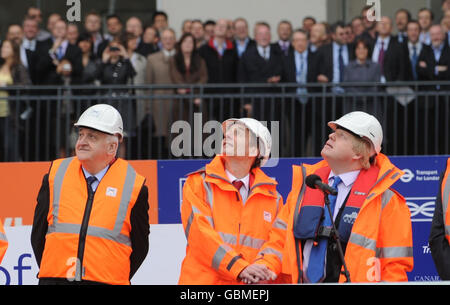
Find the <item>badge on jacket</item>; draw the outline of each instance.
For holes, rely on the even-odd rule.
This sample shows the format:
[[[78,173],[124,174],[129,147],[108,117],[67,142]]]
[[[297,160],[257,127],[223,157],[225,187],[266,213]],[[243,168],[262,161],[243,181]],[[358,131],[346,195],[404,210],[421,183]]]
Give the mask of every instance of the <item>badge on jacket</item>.
[[[116,197],[117,193],[117,188],[109,187],[107,187],[106,192],[106,196],[112,197]]]

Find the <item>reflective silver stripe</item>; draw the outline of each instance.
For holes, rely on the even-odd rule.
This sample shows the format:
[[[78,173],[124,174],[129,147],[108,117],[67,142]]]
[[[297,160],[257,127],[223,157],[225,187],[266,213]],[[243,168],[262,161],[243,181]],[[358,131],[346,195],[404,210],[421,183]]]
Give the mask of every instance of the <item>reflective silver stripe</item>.
[[[53,194],[53,203],[52,201],[53,209],[53,213],[52,211],[53,219],[53,223],[57,223],[58,221],[59,205],[61,189],[65,174],[69,165],[74,158],[74,157],[63,159],[55,175],[54,181]]]
[[[302,165],[301,167],[302,173],[303,182],[302,180],[302,186],[297,199],[296,206],[294,210],[294,215],[293,226],[295,229],[298,219],[300,206],[305,192],[306,186],[305,180],[306,178],[306,168]],[[299,264],[298,264],[299,266],[301,265]]]
[[[228,244],[235,245],[237,244],[237,239],[235,235],[227,233],[219,232],[218,232],[224,242]]]
[[[113,230],[113,234],[119,235],[121,231],[127,214],[129,203],[131,199],[136,177],[136,173],[132,166],[128,163],[126,175],[122,191],[122,196],[121,198],[117,216],[116,218],[115,225]]]
[[[279,210],[279,204],[280,200],[282,197],[280,193],[278,191],[277,194],[277,214]]]
[[[379,258],[394,258],[409,257],[413,257],[413,248],[411,247],[385,247],[381,248],[378,248],[377,251],[376,256]]]
[[[444,225],[446,222],[446,218],[448,206],[450,195],[450,173],[448,173],[446,181],[442,182],[443,191],[442,194],[442,199],[443,217]],[[450,235],[450,226],[445,226],[445,231],[446,235]],[[450,167],[445,170],[450,171]]]
[[[252,248],[256,249],[260,249],[263,245],[265,242],[265,240],[252,237],[247,235],[241,234],[239,243],[242,245]]]
[[[206,192],[206,198],[211,210],[211,215],[213,212],[213,192],[210,183],[205,181],[205,174],[204,171],[201,175],[203,179],[203,185]],[[214,228],[214,221],[212,217],[208,216],[207,217],[207,218],[213,228]]]
[[[192,210],[190,215],[188,219],[185,231],[186,239],[188,239],[191,226],[194,218],[194,214],[200,214],[200,210],[198,209],[194,206],[192,206]],[[206,220],[207,219],[211,226],[213,226],[213,221],[211,216],[205,216]]]
[[[2,233],[0,233],[0,240],[2,241],[6,241],[7,242],[8,241],[7,238],[6,234]]]
[[[131,241],[129,237],[121,234],[121,231],[126,217],[134,186],[136,177],[136,172],[129,163],[128,165],[121,196],[120,203],[113,230],[109,230],[104,228],[89,226],[87,231],[87,235],[92,236],[99,237],[114,241],[131,247]],[[79,234],[81,226],[82,225],[66,223],[59,223],[57,222],[59,210],[59,205],[61,189],[65,174],[69,165],[73,158],[70,158],[63,160],[55,176],[54,187],[53,214],[54,219],[53,224],[49,226],[47,234],[54,233],[66,233]]]
[[[279,218],[276,218],[276,219],[273,224],[273,227],[279,229],[285,230],[287,229],[287,225],[286,222],[285,222]]]
[[[366,249],[376,251],[376,241],[368,238],[359,234],[352,232],[349,239],[349,242],[353,243],[362,247]]]
[[[231,250],[231,249],[228,245],[224,244],[223,244],[221,245],[220,245],[213,257],[212,262],[212,268],[216,270],[218,270],[220,266],[220,265],[224,258],[227,252]]]
[[[131,241],[129,237],[122,234],[114,234],[114,231],[103,228],[93,226],[89,226],[87,231],[87,235],[90,236],[98,237],[114,241],[131,247]],[[57,223],[59,224],[49,226],[47,234],[57,233],[79,234],[82,225],[66,223]]]
[[[270,247],[266,247],[266,248],[259,252],[258,255],[271,254],[273,254],[277,256],[280,260],[281,262],[282,258],[282,254],[278,251]]]
[[[190,229],[194,216],[194,211],[192,211],[188,219],[185,231],[186,240],[188,240],[189,236],[189,233]]]
[[[394,192],[392,190],[388,189],[384,192],[383,192],[381,200],[382,202],[382,211],[390,201],[393,196],[394,196]]]

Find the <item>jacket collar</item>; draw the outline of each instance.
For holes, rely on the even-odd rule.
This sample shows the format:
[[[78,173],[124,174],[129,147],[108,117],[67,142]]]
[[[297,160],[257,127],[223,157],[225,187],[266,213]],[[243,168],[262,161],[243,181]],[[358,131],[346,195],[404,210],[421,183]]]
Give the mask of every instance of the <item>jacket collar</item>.
[[[229,181],[225,171],[223,157],[218,155],[208,164],[205,167],[206,174],[205,181],[216,184],[220,188],[227,191],[236,191],[230,180]],[[272,190],[268,190],[263,186],[276,186],[278,183],[273,179],[269,177],[259,168],[255,168],[251,170],[250,177],[250,183],[249,198],[252,193],[262,193],[276,197],[276,193]]]
[[[375,184],[371,187],[370,192],[375,194],[369,197],[371,198],[377,197],[375,195],[382,193],[394,184],[404,173],[394,165],[391,162],[388,157],[381,153],[379,153],[376,158],[376,164],[380,169],[377,179]],[[323,160],[313,165],[306,164],[302,164],[306,169],[306,175],[312,174],[318,169],[329,165],[325,160]]]

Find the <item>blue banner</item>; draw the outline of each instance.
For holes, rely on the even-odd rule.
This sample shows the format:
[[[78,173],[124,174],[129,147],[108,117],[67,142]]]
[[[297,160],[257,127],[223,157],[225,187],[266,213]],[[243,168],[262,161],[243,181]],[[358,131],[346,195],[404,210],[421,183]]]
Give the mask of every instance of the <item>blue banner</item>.
[[[439,279],[432,260],[428,242],[435,201],[439,185],[439,178],[449,156],[417,156],[413,157],[390,157],[391,161],[406,174],[392,186],[405,197],[410,210],[413,229],[414,263],[414,269],[408,276],[410,281],[434,281]],[[197,170],[206,165],[211,160],[169,160],[165,161],[158,161],[159,224],[166,224],[181,223],[180,208],[182,196],[182,188],[186,179],[186,174]],[[277,166],[263,169],[267,175],[278,181],[278,190],[285,201],[290,191],[292,182],[292,165],[304,163],[312,164],[318,162],[321,158],[296,158],[294,159],[280,159]]]

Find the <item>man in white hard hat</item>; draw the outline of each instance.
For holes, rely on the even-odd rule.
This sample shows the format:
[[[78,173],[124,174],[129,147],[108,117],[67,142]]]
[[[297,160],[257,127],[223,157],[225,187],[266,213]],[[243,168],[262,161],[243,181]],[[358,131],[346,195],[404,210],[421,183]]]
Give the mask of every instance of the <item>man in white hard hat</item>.
[[[38,196],[34,217],[31,238],[34,253],[39,267],[39,284],[116,284],[127,285],[147,255],[148,249],[149,220],[148,215],[148,189],[144,184],[146,179],[137,173],[128,162],[116,157],[118,146],[123,136],[123,125],[121,115],[114,107],[104,104],[98,104],[87,109],[75,124],[78,129],[78,139],[76,145],[76,156],[53,161],[48,172],[44,177]]]
[[[350,281],[356,282],[407,281],[407,272],[413,269],[412,232],[410,213],[404,198],[390,187],[404,174],[381,152],[383,133],[381,125],[375,117],[364,112],[350,112],[337,120],[327,123],[332,131],[321,152],[323,160],[313,165],[294,165],[292,188],[284,207],[275,221],[271,234],[271,239],[262,248],[261,254],[251,268],[266,276],[258,276],[253,272],[254,277],[261,279],[274,278],[276,274],[282,274],[290,278],[291,283],[343,282],[348,279],[342,274],[343,266],[328,210],[324,208],[325,196],[328,196],[333,217],[340,239]],[[326,195],[318,188],[309,187],[311,179],[315,187],[317,179],[337,190],[337,196]],[[257,282],[251,278],[245,278],[247,282]]]
[[[269,231],[283,204],[281,195],[276,190],[277,182],[266,175],[261,168],[269,158],[272,142],[270,133],[266,127],[257,120],[249,118],[229,119],[222,123],[224,136],[221,153],[202,169],[189,174],[183,188],[183,199],[181,209],[181,217],[187,240],[186,256],[183,261],[179,280],[179,284],[238,284],[243,276],[240,272],[255,259],[262,245],[269,237]]]

